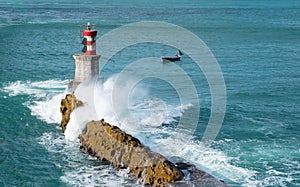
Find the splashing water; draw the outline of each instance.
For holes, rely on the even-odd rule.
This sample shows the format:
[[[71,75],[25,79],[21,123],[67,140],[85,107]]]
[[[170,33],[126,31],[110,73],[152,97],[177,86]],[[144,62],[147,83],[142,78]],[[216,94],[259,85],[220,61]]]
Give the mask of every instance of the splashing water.
[[[133,116],[137,119],[139,128],[133,130],[119,123],[113,112],[112,101],[112,92],[116,77],[112,76],[103,83],[83,83],[76,89],[75,94],[78,99],[84,101],[84,106],[76,108],[71,115],[71,119],[65,132],[65,138],[61,135],[56,136],[51,132],[45,132],[39,139],[39,143],[44,146],[50,152],[65,155],[65,161],[68,166],[64,171],[65,175],[61,177],[61,180],[72,185],[100,184],[109,185],[111,180],[118,180],[118,184],[123,185],[128,184],[135,185],[121,174],[106,166],[86,166],[86,160],[83,164],[79,161],[86,157],[81,154],[78,148],[78,137],[85,127],[86,122],[103,118],[109,123],[120,126],[124,130],[140,139],[144,144],[153,150],[167,156],[180,156],[191,162],[192,162],[205,169],[213,171],[212,173],[220,177],[225,177],[235,182],[239,182],[246,183],[245,187],[253,185],[253,180],[249,180],[255,176],[255,171],[236,166],[231,164],[232,159],[219,150],[208,148],[195,141],[186,141],[185,133],[175,132],[167,127],[161,127],[161,123],[167,124],[171,124],[179,121],[177,120],[185,111],[193,106],[189,103],[178,106],[173,106],[158,98],[153,98],[149,97],[147,88],[141,85],[137,85],[131,93],[130,102],[130,110]],[[3,89],[11,97],[19,95],[29,95],[31,99],[23,104],[31,110],[31,115],[35,116],[39,119],[48,123],[60,124],[61,115],[59,110],[60,102],[67,92],[66,87],[68,81],[50,80],[42,82],[23,82],[19,81],[7,84]],[[106,176],[106,178],[101,179],[97,176]],[[93,90],[89,93],[85,90]],[[63,167],[60,162],[59,167]]]

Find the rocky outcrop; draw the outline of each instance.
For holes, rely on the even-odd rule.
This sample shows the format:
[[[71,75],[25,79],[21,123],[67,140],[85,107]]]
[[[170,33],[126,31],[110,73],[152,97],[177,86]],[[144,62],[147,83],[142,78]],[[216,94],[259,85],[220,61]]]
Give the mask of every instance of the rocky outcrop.
[[[81,148],[82,151],[103,161],[107,161],[112,164],[118,169],[129,169],[130,173],[137,178],[138,182],[144,185],[158,186],[175,187],[192,186],[197,187],[204,186],[206,187],[211,186],[226,187],[227,185],[206,172],[178,157],[171,157],[169,160],[160,154],[152,151],[147,147],[143,146],[139,140],[126,133],[116,126],[110,125],[103,120],[87,122],[86,127],[80,136]],[[78,107],[82,106],[83,102],[77,99],[74,94],[67,94],[64,99],[61,100],[61,105],[60,110],[62,114],[61,127],[63,132],[64,132],[70,119],[71,113]]]
[[[138,180],[138,182],[144,185],[164,186],[168,183],[177,181],[183,179],[183,173],[171,162],[163,156],[157,153],[153,152],[148,148],[142,145],[139,140],[126,133],[117,127],[109,124],[102,120],[100,121],[92,121],[88,123],[85,129],[80,136],[81,148],[82,151],[90,155],[95,156],[101,160],[111,162],[117,169],[124,168],[129,168],[129,170]]]
[[[68,123],[70,119],[70,116],[73,110],[74,110],[78,107],[83,105],[83,102],[77,99],[75,95],[73,94],[67,94],[64,99],[61,100],[60,112],[62,113],[61,126],[63,134],[65,130]]]
[[[179,157],[171,157],[170,160],[179,170],[183,172],[184,176],[184,180],[175,182],[176,183],[170,183],[166,184],[166,187],[184,187],[188,186],[199,187],[229,187],[221,180],[219,180],[206,172],[200,169],[194,165]]]

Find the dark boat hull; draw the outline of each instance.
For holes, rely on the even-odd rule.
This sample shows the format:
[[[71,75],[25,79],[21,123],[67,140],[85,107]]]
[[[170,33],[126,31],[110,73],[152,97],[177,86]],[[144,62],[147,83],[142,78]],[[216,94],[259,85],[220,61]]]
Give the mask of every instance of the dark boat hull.
[[[176,56],[174,57],[162,57],[163,62],[167,62],[171,61],[171,62],[175,61],[179,61],[181,57]]]

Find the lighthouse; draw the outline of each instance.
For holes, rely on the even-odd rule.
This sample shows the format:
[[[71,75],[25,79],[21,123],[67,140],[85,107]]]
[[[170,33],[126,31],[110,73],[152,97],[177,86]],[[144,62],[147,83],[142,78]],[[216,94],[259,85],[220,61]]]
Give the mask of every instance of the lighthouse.
[[[75,60],[75,76],[73,81],[69,83],[69,88],[73,90],[82,82],[96,78],[98,78],[99,74],[99,63],[100,55],[96,55],[96,42],[97,30],[94,29],[96,25],[92,25],[88,22],[86,26],[85,24],[80,26],[80,34],[82,39],[82,43],[84,46],[82,50],[83,54],[74,54],[73,57]]]

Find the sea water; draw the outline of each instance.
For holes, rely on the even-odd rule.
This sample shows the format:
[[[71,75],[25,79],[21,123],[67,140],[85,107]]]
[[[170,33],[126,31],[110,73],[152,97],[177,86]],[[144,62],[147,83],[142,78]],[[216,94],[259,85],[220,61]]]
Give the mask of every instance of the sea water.
[[[117,125],[138,138],[148,147],[167,156],[178,155],[215,175],[232,186],[300,186],[300,113],[300,36],[300,2],[295,0],[281,1],[200,1],[196,0],[186,1],[87,1],[37,1],[1,0],[0,5],[0,112],[1,125],[0,138],[0,186],[138,186],[135,180],[127,176],[127,170],[116,171],[112,166],[104,164],[84,154],[79,150],[78,131],[87,119],[80,121],[72,120],[66,136],[62,134],[59,125],[61,117],[59,109],[60,101],[64,96],[68,82],[74,75],[74,62],[72,55],[81,52],[81,40],[79,36],[79,25],[89,22],[97,25],[98,38],[114,29],[127,24],[142,21],[163,21],[175,24],[190,31],[203,40],[212,52],[221,68],[226,85],[226,112],[222,127],[217,137],[209,147],[200,141],[211,112],[211,98],[209,86],[204,75],[189,56],[185,55],[176,63],[186,71],[195,85],[200,101],[201,114],[191,137],[187,141],[184,133],[175,131],[179,121],[186,112],[195,109],[191,103],[181,103],[176,88],[164,81],[156,78],[148,78],[140,82],[132,92],[129,99],[131,113],[139,122],[140,127],[130,128],[119,123],[112,110],[111,98],[116,76],[129,64],[141,58],[151,56],[172,56],[177,52],[175,48],[161,44],[145,43],[128,47],[112,57],[101,71],[101,81],[94,86],[96,102],[96,117]],[[150,118],[153,113],[157,118]],[[100,48],[102,43],[96,43]]]

